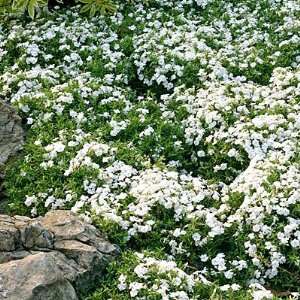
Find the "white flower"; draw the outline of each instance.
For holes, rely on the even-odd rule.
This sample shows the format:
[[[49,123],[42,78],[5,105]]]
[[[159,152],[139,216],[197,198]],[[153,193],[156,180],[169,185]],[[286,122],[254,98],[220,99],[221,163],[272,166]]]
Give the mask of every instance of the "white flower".
[[[228,156],[231,157],[237,157],[238,155],[238,153],[236,149],[233,148],[228,151]]]
[[[192,237],[195,242],[200,241],[201,237],[202,236],[198,233],[194,233],[192,236]]]
[[[118,135],[122,130],[126,129],[126,128],[128,124],[128,122],[124,121],[116,122],[118,121],[112,120],[111,119],[110,124],[112,128],[111,132],[110,133],[111,137],[112,135],[113,137]]]
[[[178,237],[185,234],[186,232],[185,231],[180,229],[181,228],[176,228],[173,233],[174,238],[175,237]]]
[[[226,279],[231,279],[233,277],[234,273],[230,270],[225,272],[224,271],[224,275]]]
[[[33,195],[34,196],[26,196],[25,204],[27,207],[31,206],[36,203],[37,199],[37,197]]]
[[[178,292],[174,292],[170,293],[170,295],[171,299],[178,300],[189,300],[190,298],[186,292],[182,291],[176,291]]]
[[[216,257],[211,260],[213,266],[219,271],[225,271],[226,269],[225,259],[223,258],[225,258],[225,254],[223,253],[219,253]]]
[[[271,299],[273,298],[273,294],[270,291],[266,290],[261,290],[257,291],[254,291],[252,292],[253,300],[258,300]]]
[[[201,158],[201,157],[205,157],[206,154],[205,153],[203,150],[200,150],[197,152],[197,156]]]
[[[126,280],[127,280],[127,276],[123,274],[121,274],[118,279],[119,282],[117,286],[120,291],[126,290],[127,289],[127,285]]]
[[[295,239],[290,242],[290,243],[293,248],[299,248],[300,246],[300,240],[299,239]]]
[[[27,123],[28,125],[32,125],[34,121],[33,118],[27,118]]]
[[[228,291],[229,290],[231,286],[228,284],[226,285],[220,286],[220,290],[223,291]]]
[[[143,278],[145,277],[145,275],[148,271],[148,269],[143,265],[139,265],[135,267],[134,271],[137,275],[138,277]]]
[[[209,261],[208,260],[209,257],[205,254],[201,255],[200,256],[200,260],[203,262]]]
[[[130,296],[132,297],[136,297],[138,294],[140,290],[144,288],[144,284],[142,283],[137,282],[133,282],[129,284]]]
[[[154,129],[150,126],[148,126],[144,131],[139,134],[140,137],[150,136],[154,131]]]
[[[47,145],[45,148],[46,151],[48,152],[59,153],[64,151],[65,147],[65,145],[61,142],[55,142],[55,143]]]

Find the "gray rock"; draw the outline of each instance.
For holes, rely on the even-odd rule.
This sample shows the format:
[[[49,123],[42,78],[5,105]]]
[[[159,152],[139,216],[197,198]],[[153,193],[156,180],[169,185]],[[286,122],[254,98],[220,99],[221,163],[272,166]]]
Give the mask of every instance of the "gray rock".
[[[23,130],[21,124],[21,119],[16,113],[9,105],[4,103],[0,101],[0,167],[5,163],[10,156],[14,154],[22,147],[23,141]]]
[[[56,241],[63,240],[76,240],[94,247],[100,252],[108,254],[115,254],[119,251],[115,246],[106,241],[103,237],[95,227],[79,219],[70,211],[57,210],[48,212],[44,218],[40,219],[41,225],[50,232],[54,233]]]
[[[46,229],[38,222],[29,222],[27,226],[20,228],[21,236],[21,241],[24,248],[27,249],[41,250],[46,249],[53,249],[54,238],[54,234]]]
[[[43,253],[32,254],[20,260],[8,262],[0,265],[0,272],[2,279],[2,285],[5,292],[5,296],[0,294],[0,299],[18,300],[23,299],[63,299],[67,300],[72,299],[77,299],[77,297],[74,289],[70,282],[66,278],[65,271],[76,272],[71,267],[61,270],[59,265],[66,265],[68,262],[63,255],[57,252]]]
[[[5,215],[0,215],[0,251],[12,251],[16,250],[20,234],[17,228],[14,226],[13,219]]]
[[[0,264],[14,260],[22,259],[23,258],[31,254],[30,252],[24,250],[21,250],[17,251],[7,251],[9,252],[1,251],[0,254]]]
[[[86,292],[100,279],[108,262],[114,259],[119,252],[117,247],[111,244],[103,238],[96,228],[80,219],[70,211],[50,211],[43,217],[32,219],[18,216],[12,217],[0,215],[0,300],[36,300],[40,299],[55,300],[72,300],[78,299],[77,294]]]
[[[4,103],[0,100],[0,213],[5,210],[5,206],[7,205],[7,200],[2,193],[3,186],[2,181],[4,177],[4,168],[5,164],[9,157],[15,154],[19,150],[20,150],[23,144],[23,137],[24,133],[21,124],[21,119],[16,113],[9,105]]]

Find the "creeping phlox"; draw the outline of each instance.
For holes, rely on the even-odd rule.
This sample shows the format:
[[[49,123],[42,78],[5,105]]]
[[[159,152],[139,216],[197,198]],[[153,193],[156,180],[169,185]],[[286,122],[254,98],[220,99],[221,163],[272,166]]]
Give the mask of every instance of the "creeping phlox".
[[[131,297],[138,297],[142,290],[146,290],[155,295],[160,295],[162,299],[190,299],[189,295],[193,291],[193,287],[200,282],[201,275],[196,272],[188,274],[178,267],[175,261],[159,260],[152,257],[140,253],[136,253],[136,259],[138,260],[138,264],[134,267],[133,272],[136,281],[129,281],[125,274],[121,274],[118,278],[118,284],[117,286],[120,291],[128,290]],[[156,282],[158,283],[153,283],[151,279],[150,279],[153,275],[159,277],[156,279],[162,278]]]
[[[28,131],[22,157],[8,165],[5,186],[13,212],[40,215],[50,209],[67,208],[96,224],[113,241],[127,247],[119,266],[120,270],[112,268],[113,282],[105,282],[98,299],[193,299],[209,299],[214,296],[226,299],[271,299],[279,294],[297,299],[300,283],[300,152],[300,2],[295,0],[224,1],[220,0],[155,0],[146,2],[137,0],[128,5],[120,3],[118,12],[112,16],[99,16],[88,19],[82,17],[75,8],[65,11],[55,10],[49,15],[27,23],[12,20],[0,26],[0,98],[11,103],[24,119]]]

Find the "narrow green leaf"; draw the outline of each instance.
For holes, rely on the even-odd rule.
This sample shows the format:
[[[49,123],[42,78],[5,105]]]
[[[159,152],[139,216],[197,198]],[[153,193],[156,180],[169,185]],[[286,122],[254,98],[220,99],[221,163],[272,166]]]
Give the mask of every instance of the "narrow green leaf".
[[[35,0],[31,0],[28,5],[28,13],[32,20],[33,19],[34,19],[35,14],[35,10],[36,2]]]

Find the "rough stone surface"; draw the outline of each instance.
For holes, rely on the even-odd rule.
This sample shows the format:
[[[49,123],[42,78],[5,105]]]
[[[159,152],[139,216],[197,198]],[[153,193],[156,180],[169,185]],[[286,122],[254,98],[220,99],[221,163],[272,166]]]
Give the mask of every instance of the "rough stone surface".
[[[107,242],[95,227],[85,222],[69,211],[58,210],[49,212],[43,217],[33,219],[18,216],[12,217],[5,215],[0,215],[0,300],[38,300],[43,299],[52,300],[73,300],[78,299],[78,295],[88,290],[100,279],[104,269],[109,261],[113,260],[119,253],[118,247]]]
[[[24,133],[21,124],[21,119],[16,113],[10,105],[3,103],[0,99],[0,214],[4,209],[7,204],[7,200],[3,194],[3,190],[2,183],[4,176],[4,166],[9,157],[13,155],[22,147],[23,143],[23,137]]]
[[[21,119],[12,108],[8,105],[0,101],[0,167],[5,163],[10,156],[16,153],[21,147],[23,143],[23,130],[21,124]]]

